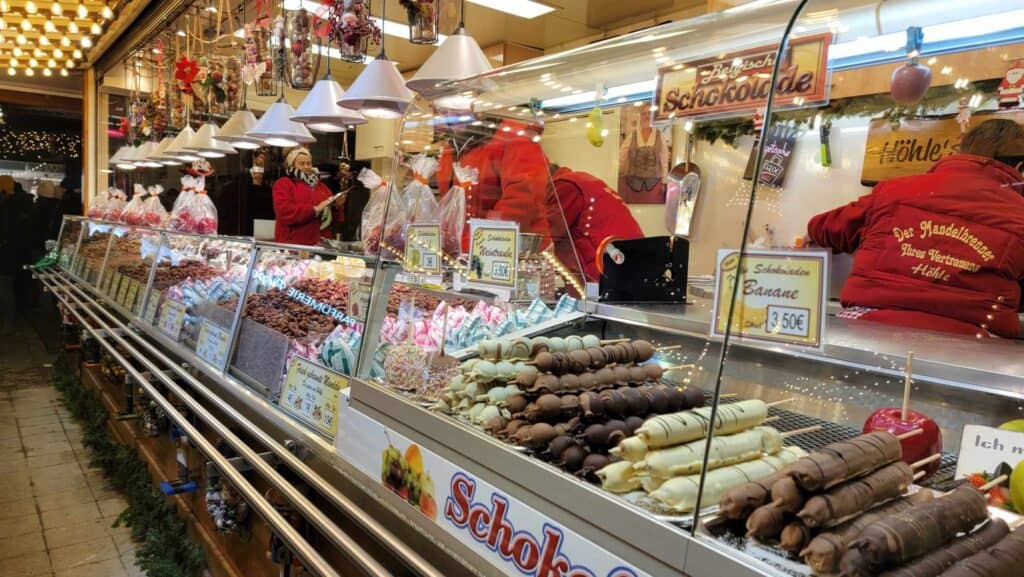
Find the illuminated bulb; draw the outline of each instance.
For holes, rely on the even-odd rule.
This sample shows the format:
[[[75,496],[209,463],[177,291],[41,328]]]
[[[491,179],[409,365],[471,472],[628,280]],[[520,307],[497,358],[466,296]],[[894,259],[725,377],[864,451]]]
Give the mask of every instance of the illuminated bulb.
[[[49,46],[50,42],[48,38],[44,35],[43,35],[39,37],[38,41],[41,46]]]
[[[0,19],[0,29],[5,29],[7,28],[7,24],[5,19],[1,18]]]
[[[34,70],[31,68],[27,68],[25,71],[26,76],[34,76]]]
[[[16,37],[16,43],[19,45],[23,45],[27,43],[26,37],[22,34],[18,34]]]
[[[38,61],[34,58],[30,58],[28,62],[29,62],[29,66],[34,68],[38,66]]]
[[[62,77],[66,77],[69,75],[67,70],[65,69],[61,69],[60,73]]]
[[[5,0],[0,0],[0,12],[4,12],[5,13],[10,11],[10,7],[9,3]]]
[[[56,27],[52,21],[47,19],[44,23],[43,27],[45,32],[51,33],[56,32]]]
[[[25,9],[28,14],[36,14],[38,10],[37,6],[32,0],[28,0],[28,1],[25,5]]]
[[[52,75],[52,71],[51,70],[47,68],[48,69],[44,69],[42,73],[43,73],[44,76],[49,77]]]
[[[61,46],[68,47],[72,46],[71,45],[71,41],[66,35],[61,38],[60,42]]]
[[[64,53],[63,52],[63,51],[58,48],[53,50],[53,56],[56,58],[63,58]]]
[[[69,59],[70,60],[67,60],[65,64],[66,68],[73,68],[75,64],[73,60]]]
[[[90,25],[90,33],[93,35],[99,35],[102,33],[102,29],[98,23],[94,22]]]
[[[181,29],[180,29],[175,33],[180,37],[185,37],[186,35],[185,31]]]
[[[74,21],[70,21],[68,25],[68,31],[73,34],[77,34],[80,31],[78,26]]]
[[[19,64],[17,59],[15,58],[11,58],[9,63],[11,67],[17,67],[18,65]]]
[[[101,15],[103,19],[110,20],[113,18],[113,14],[112,10],[108,5],[104,5],[101,11]]]
[[[75,49],[72,54],[73,59],[81,59],[82,57],[82,53],[79,49]]]
[[[8,73],[10,76],[14,76],[16,75],[16,71],[15,68],[8,68]]]
[[[77,7],[76,12],[77,16],[81,19],[86,19],[88,15],[88,11],[83,3],[79,3]]]
[[[48,68],[55,68],[57,67],[57,63],[55,59],[51,58],[52,59],[49,59],[47,64]]]
[[[22,30],[26,31],[30,31],[32,28],[31,22],[27,19],[23,18],[20,23],[20,26]]]
[[[19,47],[15,47],[13,50],[13,54],[18,57],[22,56],[23,54],[23,50]]]
[[[36,47],[33,51],[33,57],[37,58],[41,58],[44,54],[42,50]]]
[[[92,42],[90,38],[87,36],[83,36],[80,41],[82,47],[85,48],[89,48],[92,46]]]
[[[51,13],[56,16],[62,15],[63,9],[59,2],[54,1],[51,6]]]

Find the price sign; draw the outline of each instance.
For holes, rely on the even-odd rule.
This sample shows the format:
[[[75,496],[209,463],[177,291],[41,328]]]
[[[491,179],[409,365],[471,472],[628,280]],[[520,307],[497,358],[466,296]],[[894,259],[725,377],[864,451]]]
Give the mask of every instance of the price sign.
[[[471,231],[469,278],[471,282],[507,287],[515,287],[518,259],[518,248],[519,230],[518,223],[502,221],[472,219],[470,223]]]
[[[166,299],[161,308],[161,312],[158,324],[158,328],[167,335],[171,337],[175,340],[178,340],[185,317],[186,313],[186,305],[171,299]]]
[[[72,260],[71,270],[73,275],[78,276],[80,275],[83,264],[83,260],[81,256],[76,254]]]
[[[403,264],[404,271],[412,273],[429,274],[441,274],[441,229],[439,224],[434,223],[430,224],[417,223],[407,225],[406,232],[406,259]]]
[[[223,329],[207,320],[204,319],[201,324],[197,342],[196,353],[198,357],[219,368],[223,367],[226,361],[228,353],[230,341],[230,334],[228,330]]]
[[[131,280],[130,278],[122,275],[120,279],[120,284],[118,289],[116,301],[124,308],[129,308],[125,301],[126,301],[128,290]]]
[[[123,304],[123,306],[134,314],[138,314],[137,308],[139,304],[138,299],[140,284],[133,279],[129,279],[128,287]]]
[[[293,415],[333,438],[337,430],[338,398],[340,389],[348,388],[348,381],[345,377],[326,368],[299,357],[294,357],[290,362],[280,400],[280,406]]]
[[[146,304],[146,308],[143,317],[149,323],[154,323],[156,318],[160,297],[160,293],[151,294]]]
[[[371,290],[369,285],[359,281],[349,281],[349,290],[348,315],[356,319],[365,320],[368,310],[370,294]]]
[[[738,250],[725,249],[719,252],[711,332],[712,336],[724,336],[727,332],[742,338],[794,344],[817,348],[823,348],[825,307],[827,298],[828,256],[825,251],[793,251],[749,250],[741,261]],[[741,294],[733,301],[733,289],[738,283]],[[731,328],[729,324],[729,308],[733,307]]]

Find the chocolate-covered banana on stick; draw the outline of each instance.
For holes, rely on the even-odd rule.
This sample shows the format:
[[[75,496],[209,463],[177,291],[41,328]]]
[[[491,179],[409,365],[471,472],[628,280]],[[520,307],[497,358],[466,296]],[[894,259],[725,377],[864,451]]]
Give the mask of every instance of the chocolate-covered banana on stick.
[[[746,518],[757,508],[771,502],[771,490],[775,483],[784,478],[789,478],[789,466],[762,478],[752,480],[729,490],[725,492],[720,501],[719,515],[727,519],[734,520]]]
[[[937,577],[957,562],[996,544],[1009,533],[1009,528],[1003,520],[994,517],[981,528],[968,535],[958,538],[947,545],[939,548],[910,563],[881,574],[879,577]]]
[[[773,504],[769,503],[753,511],[746,521],[747,537],[753,537],[762,539],[778,537],[783,529],[789,522],[792,517],[785,511]]]
[[[636,435],[642,439],[649,448],[659,448],[689,442],[706,436],[710,426],[710,418],[712,407],[703,407],[698,409],[654,417],[648,420],[637,431]],[[761,424],[767,417],[768,405],[763,401],[754,399],[725,405],[718,408],[714,430],[717,435],[725,435],[742,431]]]
[[[801,521],[797,520],[789,523],[782,530],[779,537],[779,544],[780,548],[790,553],[795,554],[803,549],[810,541],[812,537],[812,530]]]
[[[708,459],[708,469],[714,469],[758,458],[764,454],[774,454],[781,450],[783,445],[782,433],[771,427],[759,426],[733,435],[715,436],[711,441]],[[650,477],[654,480],[664,481],[676,476],[699,473],[703,465],[705,449],[709,446],[705,438],[673,447],[648,451],[643,459],[635,464],[637,471]]]
[[[900,460],[902,454],[900,441],[896,436],[884,431],[878,431],[856,437],[846,441],[836,442],[816,450],[793,466],[791,474],[802,490],[810,492],[823,491],[850,479],[856,478],[887,464]]]
[[[860,535],[864,528],[885,516],[894,515],[931,500],[934,494],[926,489],[912,495],[889,502],[870,510],[859,516],[813,538],[807,546],[799,553],[805,563],[818,573],[833,573],[839,570],[840,560],[846,552],[849,544]]]
[[[754,479],[765,477],[774,473],[807,453],[797,447],[785,447],[778,454],[706,472],[703,497],[705,504],[709,505],[718,502],[725,491]],[[689,512],[696,508],[700,474],[672,478],[650,493],[651,497],[676,512]]]
[[[1011,533],[992,546],[955,563],[950,569],[940,575],[943,577],[1019,577],[1024,575],[1024,531],[1018,531]]]
[[[867,567],[841,567],[845,574],[855,574],[856,570],[876,572],[905,563],[923,555],[943,545],[960,533],[969,531],[988,517],[985,496],[974,486],[961,486],[944,496],[893,516],[884,517],[865,528],[858,538],[851,543],[850,547],[859,550]]]
[[[864,511],[875,505],[902,495],[913,482],[914,473],[910,466],[899,461],[885,466],[863,477],[836,486],[825,493],[810,497],[797,515],[808,527],[817,528],[836,522],[851,515]]]

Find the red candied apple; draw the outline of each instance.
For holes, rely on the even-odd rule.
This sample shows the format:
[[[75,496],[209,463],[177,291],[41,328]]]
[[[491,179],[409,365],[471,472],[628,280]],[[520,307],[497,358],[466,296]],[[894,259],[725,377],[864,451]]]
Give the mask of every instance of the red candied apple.
[[[941,432],[937,424],[927,416],[912,410],[908,410],[906,421],[901,418],[902,408],[895,407],[880,409],[871,414],[864,424],[863,432],[886,431],[898,436],[911,431],[922,429],[923,433],[901,440],[903,459],[905,463],[910,464],[919,461],[942,451],[942,439]],[[941,462],[935,461],[924,466],[923,469],[927,474],[931,474],[938,470]]]
[[[929,68],[916,62],[908,62],[893,71],[891,82],[891,96],[898,103],[909,107],[919,102],[930,86],[931,80],[931,72]]]

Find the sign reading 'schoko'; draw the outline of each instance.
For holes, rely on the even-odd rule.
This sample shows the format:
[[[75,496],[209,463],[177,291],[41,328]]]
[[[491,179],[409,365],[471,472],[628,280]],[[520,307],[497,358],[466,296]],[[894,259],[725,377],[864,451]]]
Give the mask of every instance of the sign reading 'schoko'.
[[[772,75],[779,53],[777,44],[731,53],[718,58],[668,65],[659,69],[655,103],[654,121],[665,121],[675,118],[695,117],[753,112],[766,105],[772,83]],[[831,36],[827,33],[789,40],[776,78],[775,107],[802,106],[826,103],[829,97],[829,84],[827,80],[827,57]]]

